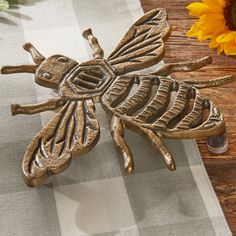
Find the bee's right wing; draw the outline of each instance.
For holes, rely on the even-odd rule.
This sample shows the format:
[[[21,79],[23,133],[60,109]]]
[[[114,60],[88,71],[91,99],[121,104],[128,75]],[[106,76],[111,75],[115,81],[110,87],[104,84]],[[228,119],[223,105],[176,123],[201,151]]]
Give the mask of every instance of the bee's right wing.
[[[93,148],[99,139],[100,133],[99,123],[96,117],[94,104],[92,100],[88,100],[84,101],[68,101],[54,117],[34,138],[28,148],[23,159],[22,167],[25,183],[30,186],[38,186],[44,183],[48,177],[59,173],[65,170],[70,164],[73,154],[77,154],[78,156],[87,152]]]
[[[123,37],[111,54],[108,58],[108,62],[113,66],[117,75],[121,75],[133,71],[143,69],[147,67],[151,66],[157,63],[163,58],[164,48],[164,42],[168,37],[171,29],[170,25],[167,20],[167,14],[165,9],[155,9],[148,12],[135,23],[131,27]]]

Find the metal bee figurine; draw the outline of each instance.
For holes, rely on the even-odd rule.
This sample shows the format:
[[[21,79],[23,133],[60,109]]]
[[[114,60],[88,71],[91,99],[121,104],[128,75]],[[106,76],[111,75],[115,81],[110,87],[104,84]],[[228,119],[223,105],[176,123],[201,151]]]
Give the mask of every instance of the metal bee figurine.
[[[32,44],[26,43],[23,48],[31,54],[35,65],[6,66],[2,68],[1,73],[5,74],[26,72],[35,74],[35,82],[42,86],[58,90],[59,96],[43,103],[31,105],[23,105],[15,104],[11,105],[12,115],[25,114],[33,114],[49,110],[56,110],[57,112],[53,119],[34,137],[24,156],[22,165],[24,180],[28,186],[38,186],[46,182],[48,178],[65,170],[70,164],[73,157],[78,157],[92,149],[98,143],[100,132],[99,125],[95,112],[94,102],[100,102],[105,111],[113,115],[110,127],[111,133],[115,146],[123,157],[125,171],[129,174],[134,171],[134,163],[131,151],[124,138],[124,133],[127,128],[139,133],[149,140],[160,154],[169,169],[174,171],[176,167],[173,157],[163,142],[164,138],[186,139],[187,138],[209,137],[214,150],[214,140],[225,141],[225,124],[222,115],[215,105],[198,90],[202,88],[221,85],[231,81],[232,77],[228,76],[208,81],[177,81],[167,76],[174,72],[194,71],[212,62],[209,56],[192,62],[168,64],[164,64],[155,72],[148,74],[139,74],[129,73],[149,67],[161,61],[164,55],[164,41],[168,38],[171,28],[167,20],[167,15],[165,9],[154,9],[143,16],[130,28],[107,59],[103,59],[103,52],[97,40],[92,34],[91,29],[84,31],[83,35],[88,41],[93,51],[94,59],[80,64],[72,59],[62,55],[56,55],[46,58],[38,52]],[[224,148],[228,143],[223,143]]]

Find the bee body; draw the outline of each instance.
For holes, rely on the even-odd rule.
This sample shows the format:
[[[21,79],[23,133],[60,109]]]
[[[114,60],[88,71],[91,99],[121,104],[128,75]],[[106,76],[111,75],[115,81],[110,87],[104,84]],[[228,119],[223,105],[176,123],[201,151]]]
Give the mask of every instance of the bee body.
[[[167,136],[171,137],[170,133],[175,136],[176,134],[186,132],[186,139],[189,135],[189,132],[196,130],[205,129],[205,135],[207,135],[206,128],[210,129],[219,125],[221,125],[222,116],[213,103],[206,98],[194,87],[186,83],[177,81],[166,77],[130,75],[132,76],[128,76],[118,77],[108,89],[102,97],[101,101],[105,109],[114,115],[121,118],[126,123],[131,123],[146,128],[150,129],[161,136]],[[209,112],[209,117],[203,117],[207,109]],[[132,94],[131,95],[132,88],[137,85]],[[155,85],[157,87],[155,91],[152,90]],[[214,109],[214,114],[211,113]]]
[[[198,90],[205,87],[218,86],[232,81],[231,76],[205,81],[176,81],[168,76],[174,72],[183,72],[196,70],[212,62],[209,56],[195,61],[165,64],[152,73],[144,75],[129,73],[152,66],[161,61],[164,55],[164,42],[170,34],[170,25],[167,19],[167,15],[165,9],[155,9],[147,13],[131,26],[127,32],[111,53],[107,60],[103,59],[103,51],[97,40],[92,34],[91,29],[84,31],[83,35],[88,41],[93,51],[94,59],[80,64],[71,58],[61,55],[55,55],[45,58],[31,43],[27,43],[22,47],[30,53],[35,65],[6,66],[1,69],[2,74],[20,73],[25,72],[35,74],[35,82],[41,86],[57,90],[59,96],[43,103],[27,105],[12,104],[12,115],[23,114],[33,114],[49,110],[57,110],[56,116],[34,137],[25,154],[22,164],[22,170],[26,184],[30,186],[38,186],[46,182],[47,178],[60,173],[70,166],[72,158],[77,157],[91,150],[99,140],[100,134],[100,126],[96,116],[94,102],[100,102],[105,111],[111,113],[113,117],[110,126],[111,134],[116,148],[123,157],[125,172],[131,174],[134,170],[134,163],[132,153],[125,139],[125,128],[130,129],[144,136],[153,146],[160,155],[168,168],[174,171],[176,167],[174,159],[162,139],[167,138],[183,138],[214,137],[226,140],[222,135],[225,131],[225,123],[222,115],[216,106]],[[227,143],[224,143],[223,151],[227,149]],[[213,138],[211,143],[215,144]]]

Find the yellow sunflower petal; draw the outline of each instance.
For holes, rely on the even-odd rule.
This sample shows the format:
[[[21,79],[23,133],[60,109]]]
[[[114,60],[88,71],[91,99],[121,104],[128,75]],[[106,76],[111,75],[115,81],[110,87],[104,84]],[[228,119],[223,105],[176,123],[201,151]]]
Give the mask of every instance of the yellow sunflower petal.
[[[215,17],[215,14],[207,14],[202,16],[201,16],[197,24],[195,31],[197,31],[197,30],[202,32],[202,37],[200,37],[200,39],[201,41],[213,37],[217,37],[221,34],[225,32],[227,29],[223,23],[222,19],[223,18],[217,16],[217,17]],[[216,20],[217,18],[219,19],[217,20]]]
[[[212,14],[207,14],[203,15],[199,18],[199,22],[198,26],[200,27],[201,26],[205,26],[214,28],[216,27],[225,28],[225,20],[223,15],[222,14],[214,13],[210,13]]]
[[[199,31],[198,35],[198,39],[199,41],[203,41],[210,38],[210,35],[206,35],[203,31]]]
[[[197,37],[199,41],[203,41],[207,39],[211,39],[212,37],[216,38],[225,31],[225,28],[223,27],[221,22],[216,23],[217,21],[211,24],[207,24],[205,21],[210,22],[208,21],[207,21],[208,15],[207,17],[206,15],[201,17],[202,23],[200,20],[195,23],[187,33],[187,36],[190,37]],[[205,22],[205,25],[204,23]]]
[[[198,22],[194,23],[194,24],[187,33],[187,36],[190,37],[197,36],[199,29],[197,26],[198,24]]]
[[[224,44],[220,44],[217,49],[217,53],[219,54],[223,52],[224,50]]]
[[[213,29],[215,28],[203,28],[202,31],[204,34],[210,36],[211,38],[215,38],[216,39],[220,35],[225,32],[220,29],[216,30]]]
[[[224,46],[224,51],[226,55],[236,55],[236,43],[232,42],[230,43],[225,43]]]
[[[221,0],[202,0],[205,5],[214,12],[223,13],[225,5],[225,0],[224,2]]]
[[[216,48],[220,45],[219,44],[216,40],[216,38],[211,38],[209,45],[209,48]]]
[[[199,2],[195,2],[190,4],[186,7],[190,12],[189,13],[194,16],[195,16],[199,17],[203,15],[204,14],[209,13],[212,11],[203,3]]]
[[[232,41],[235,41],[236,39],[236,32],[232,31],[226,31],[225,33],[218,36],[216,40],[217,40],[218,43],[224,43]]]
[[[226,5],[226,0],[217,0],[219,6],[220,5],[223,9]]]

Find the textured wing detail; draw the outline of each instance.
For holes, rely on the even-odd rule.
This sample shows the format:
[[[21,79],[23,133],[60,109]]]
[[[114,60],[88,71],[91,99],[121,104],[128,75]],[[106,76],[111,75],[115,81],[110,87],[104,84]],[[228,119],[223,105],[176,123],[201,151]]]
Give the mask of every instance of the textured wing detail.
[[[69,166],[74,154],[80,155],[86,153],[94,147],[99,139],[100,131],[98,121],[96,117],[94,104],[92,100],[88,100],[86,101],[72,101],[67,102],[48,124],[37,134],[26,151],[23,161],[22,166],[24,177],[26,184],[30,186],[38,186],[44,183],[48,177],[59,173],[65,170]]]
[[[171,27],[167,20],[167,14],[165,9],[155,9],[148,12],[142,17],[133,25],[131,27],[124,36],[108,58],[108,62],[114,67],[115,71],[118,75],[124,74],[131,71],[143,69],[143,68],[154,65],[162,59],[164,50],[164,45],[163,40],[166,40],[169,34]]]

